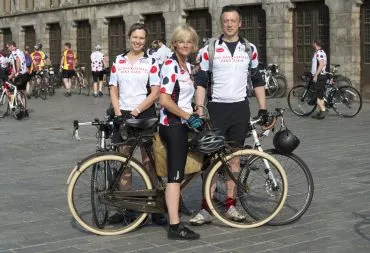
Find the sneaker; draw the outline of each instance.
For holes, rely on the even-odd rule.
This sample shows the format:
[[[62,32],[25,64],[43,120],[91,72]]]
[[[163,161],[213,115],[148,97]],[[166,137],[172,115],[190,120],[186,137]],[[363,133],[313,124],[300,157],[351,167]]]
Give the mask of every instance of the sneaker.
[[[240,222],[245,220],[247,218],[244,215],[240,214],[234,206],[231,206],[225,214],[225,217],[233,221]]]
[[[160,226],[167,225],[167,220],[165,216],[163,214],[159,213],[153,213],[151,216],[152,222],[155,223],[155,224]]]
[[[204,224],[207,224],[212,223],[212,217],[210,213],[207,210],[203,209],[199,211],[194,217],[189,220],[189,223],[194,226],[200,226]]]
[[[101,91],[100,90],[98,94],[101,98],[103,96],[103,92]]]
[[[93,95],[93,97],[98,97],[98,93],[94,92]]]
[[[173,229],[169,228],[168,233],[168,239],[175,240],[196,240],[200,238],[200,235],[191,230],[180,223],[177,229],[175,230],[171,230]]]

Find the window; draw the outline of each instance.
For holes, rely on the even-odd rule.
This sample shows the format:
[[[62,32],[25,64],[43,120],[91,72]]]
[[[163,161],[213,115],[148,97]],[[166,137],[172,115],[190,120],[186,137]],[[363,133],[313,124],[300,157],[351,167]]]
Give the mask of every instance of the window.
[[[60,66],[59,65],[61,57],[61,29],[59,23],[54,23],[56,24],[50,24],[49,27],[49,46],[50,50],[49,51],[50,55],[49,55],[51,63],[54,65]]]
[[[10,41],[12,41],[12,33],[10,28],[4,28],[2,29],[3,37],[3,41],[4,43],[3,48],[6,48],[6,44]]]
[[[31,50],[31,52],[36,44],[36,38],[35,31],[33,26],[26,26],[25,28],[24,26],[25,43],[24,47],[25,46],[29,46]]]
[[[147,42],[147,47],[150,47],[150,43],[154,40],[160,39],[165,40],[166,36],[165,35],[165,21],[162,14],[155,14],[151,15],[146,15],[145,18],[145,24],[148,29]]]
[[[109,58],[110,64],[114,61],[116,56],[123,53],[126,49],[125,44],[126,39],[125,38],[125,24],[123,18],[124,17],[117,17],[115,18],[110,18],[109,21],[108,31],[109,35]]]
[[[260,62],[266,63],[266,16],[265,12],[261,6],[244,6],[240,8],[242,17],[241,16],[242,25],[240,29],[240,35],[244,37],[256,46],[259,54],[258,58]]]

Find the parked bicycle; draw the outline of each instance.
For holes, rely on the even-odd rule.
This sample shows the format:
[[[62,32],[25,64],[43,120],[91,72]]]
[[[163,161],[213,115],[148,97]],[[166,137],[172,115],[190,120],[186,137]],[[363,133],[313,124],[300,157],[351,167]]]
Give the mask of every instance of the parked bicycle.
[[[6,81],[2,86],[2,92],[0,98],[0,118],[2,118],[12,113],[15,119],[21,120],[24,116],[28,116],[26,114],[26,100],[25,96],[22,92],[18,92],[17,88],[14,84],[9,81]]]
[[[148,119],[127,119],[125,125],[134,135],[124,143],[131,146],[129,153],[125,155],[113,152],[106,152],[94,154],[82,160],[71,174],[68,187],[68,205],[73,216],[80,225],[92,233],[103,235],[116,235],[128,232],[139,226],[149,213],[164,213],[166,209],[164,190],[158,182],[152,182],[143,165],[133,157],[136,148],[143,145],[153,165],[154,158],[148,145],[143,144],[153,142],[153,136],[144,136],[144,130],[151,128],[157,124],[158,118]],[[196,178],[204,173],[204,196],[213,214],[223,223],[233,227],[242,228],[249,228],[261,226],[275,217],[283,206],[286,198],[287,190],[287,181],[285,173],[280,164],[271,156],[258,150],[244,149],[233,150],[214,129],[209,129],[196,135],[190,143],[190,150],[201,152],[200,146],[202,141],[201,136],[212,136],[221,140],[214,148],[203,163],[203,167],[188,175],[182,184],[181,189],[183,190]],[[240,222],[233,221],[225,216],[225,206],[213,198],[212,191],[213,183],[219,173],[223,173],[238,186],[239,196],[241,195],[259,199],[260,203],[259,210],[262,214],[257,219],[249,216],[244,220]],[[242,186],[235,175],[230,171],[230,161],[237,159],[243,160],[251,156],[255,158],[254,166],[260,166],[255,178],[250,176],[251,181],[248,187]],[[137,215],[118,224],[109,224],[108,219],[111,215],[120,211],[124,216],[128,213],[135,212]],[[119,190],[120,179],[123,174],[130,172],[133,183],[124,190]],[[265,170],[266,163],[271,170]],[[241,206],[239,212],[245,212]]]
[[[287,153],[281,153],[277,148],[264,150],[262,148],[261,141],[271,133],[276,127],[282,129],[286,128],[284,121],[283,114],[285,110],[280,108],[276,108],[274,113],[269,113],[270,122],[269,126],[262,127],[262,132],[258,133],[256,128],[261,120],[260,118],[250,121],[250,134],[253,138],[253,148],[267,153],[274,157],[282,166],[287,174],[288,184],[288,195],[284,206],[277,216],[267,223],[270,225],[285,225],[297,221],[306,212],[310,205],[314,194],[314,184],[312,175],[306,163],[298,156],[291,152]],[[249,175],[261,168],[253,166],[254,158],[252,157],[248,159],[250,166],[244,167],[240,174],[239,179],[242,185],[247,185]],[[241,198],[241,203],[248,214],[258,219],[259,213],[254,211],[251,207],[258,208],[258,200],[247,198]],[[276,125],[280,120],[280,127]]]
[[[41,97],[44,101],[47,97],[49,84],[49,74],[47,69],[46,68],[36,72],[34,76],[32,76],[29,82],[32,90],[31,95],[35,97],[36,98]]]
[[[74,88],[79,95],[83,93],[87,96],[89,96],[90,92],[90,85],[84,75],[85,69],[86,68],[82,66],[80,67],[76,67],[74,76],[72,79],[72,84],[74,84]]]
[[[261,63],[259,67],[260,68],[260,72],[265,83],[265,92],[266,98],[281,97],[285,95],[287,83],[285,76],[279,73],[279,69],[277,64],[268,64],[266,67],[265,65]],[[252,88],[249,84],[250,95],[254,95],[253,92],[253,86]]]
[[[348,85],[338,86],[333,85],[333,81],[334,75],[330,75],[326,84],[326,91],[323,99],[324,99],[326,108],[331,109],[331,108],[339,115],[343,117],[353,117],[359,113],[362,107],[362,98],[358,90],[353,86]],[[302,81],[307,83],[304,85],[298,85],[292,88],[289,93],[287,99],[289,107],[293,113],[299,116],[307,116],[313,113],[317,107],[316,102],[316,94],[312,80],[312,75],[309,71],[300,77]]]

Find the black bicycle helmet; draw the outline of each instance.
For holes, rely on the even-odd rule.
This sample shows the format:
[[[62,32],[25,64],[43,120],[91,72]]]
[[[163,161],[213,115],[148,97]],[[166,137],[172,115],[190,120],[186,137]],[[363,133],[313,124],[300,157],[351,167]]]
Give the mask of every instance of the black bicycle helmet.
[[[215,130],[217,131],[205,131],[197,134],[195,138],[195,139],[192,140],[190,145],[193,150],[205,154],[209,154],[218,150],[225,146],[225,140],[224,136],[221,135],[219,131]]]
[[[297,136],[296,136],[288,129],[283,129],[285,130],[281,130],[276,133],[273,139],[273,144],[274,146],[279,152],[284,153],[291,153],[297,148],[300,143],[300,141]]]

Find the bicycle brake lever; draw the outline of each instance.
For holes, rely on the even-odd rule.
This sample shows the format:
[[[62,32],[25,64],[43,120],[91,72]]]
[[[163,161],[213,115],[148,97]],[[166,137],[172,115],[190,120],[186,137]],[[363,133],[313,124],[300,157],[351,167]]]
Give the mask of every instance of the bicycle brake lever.
[[[77,140],[79,141],[82,139],[79,137],[78,130],[79,129],[75,129],[73,133],[72,139],[73,138]]]

